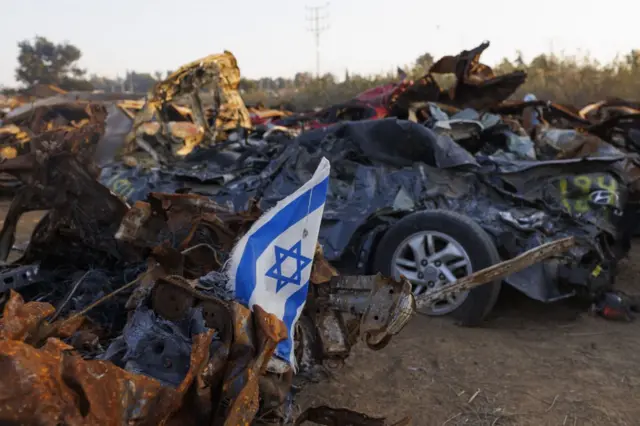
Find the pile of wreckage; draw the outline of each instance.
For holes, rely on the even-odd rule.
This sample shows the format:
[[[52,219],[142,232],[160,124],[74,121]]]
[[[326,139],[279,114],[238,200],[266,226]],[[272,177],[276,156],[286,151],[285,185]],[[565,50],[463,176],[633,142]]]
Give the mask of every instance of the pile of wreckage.
[[[479,325],[492,310],[504,282],[536,300],[550,302],[576,296],[592,300],[601,312],[629,314],[631,307],[614,288],[616,265],[627,254],[637,223],[640,132],[640,109],[629,102],[603,102],[578,110],[533,98],[520,102],[507,100],[527,78],[521,70],[500,77],[478,61],[488,42],[474,49],[440,59],[424,77],[370,90],[349,103],[308,115],[246,108],[238,91],[240,72],[234,56],[227,51],[186,65],[155,86],[144,99],[104,94],[68,93],[27,104],[8,112],[0,124],[1,185],[13,197],[0,234],[0,282],[4,312],[0,322],[1,424],[266,424],[385,425],[385,420],[342,409],[314,407],[297,414],[294,397],[303,387],[338,370],[359,340],[375,351],[386,346],[418,310],[430,315],[452,315],[462,325]],[[246,249],[253,236],[275,234],[277,222],[300,228],[301,240],[289,248],[275,247],[276,271],[245,260],[264,254],[266,247]],[[9,262],[20,216],[33,210],[47,210],[19,259]],[[280,214],[283,203],[298,193],[307,212],[320,212],[316,234],[303,216]],[[270,282],[259,297],[238,289],[243,279],[259,270]],[[305,283],[291,306],[273,308],[282,286]],[[308,185],[326,164],[322,199]],[[440,88],[433,75],[453,73],[457,81],[451,89]],[[285,256],[297,261],[284,268]],[[282,347],[289,347],[290,357],[282,356]],[[619,302],[614,310],[602,307]]]

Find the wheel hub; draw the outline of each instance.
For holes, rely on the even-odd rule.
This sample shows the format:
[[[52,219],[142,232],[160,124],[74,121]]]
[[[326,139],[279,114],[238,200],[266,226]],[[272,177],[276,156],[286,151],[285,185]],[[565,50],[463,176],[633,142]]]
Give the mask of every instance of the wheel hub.
[[[414,294],[419,295],[437,288],[441,288],[451,284],[459,278],[472,272],[471,262],[468,254],[457,240],[444,233],[436,231],[423,231],[414,234],[405,239],[397,248],[392,258],[396,277],[403,276],[413,283],[414,289]],[[469,291],[450,295],[438,301],[425,312],[430,315],[444,315],[454,310],[463,303]]]
[[[433,283],[439,281],[438,277],[440,273],[439,269],[436,267],[430,264],[428,264],[423,270],[424,281],[428,283]]]

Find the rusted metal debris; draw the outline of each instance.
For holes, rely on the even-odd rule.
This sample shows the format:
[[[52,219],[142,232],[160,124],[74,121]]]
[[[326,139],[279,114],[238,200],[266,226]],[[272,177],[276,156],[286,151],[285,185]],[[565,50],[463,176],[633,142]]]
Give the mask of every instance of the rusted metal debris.
[[[504,121],[511,121],[523,126],[521,136],[530,137],[538,160],[554,160],[577,159],[592,157],[621,157],[615,167],[624,180],[629,190],[630,203],[640,203],[640,162],[636,156],[640,149],[640,111],[634,103],[623,101],[604,101],[589,105],[581,110],[549,101],[535,100],[526,102],[518,101],[509,101],[490,109],[493,113],[501,114]],[[536,117],[535,123],[532,116]]]
[[[30,88],[19,93],[11,96],[0,95],[0,118],[2,118],[9,112],[29,102],[33,102],[38,98],[43,98],[60,95],[64,95],[68,92],[54,85],[44,84],[36,84]]]
[[[268,109],[263,106],[257,105],[259,106],[249,107],[248,110],[251,120],[252,125],[254,126],[267,123],[271,121],[285,118],[292,115],[292,112],[284,110],[276,109]]]
[[[221,54],[211,55],[183,66],[161,82],[157,83],[148,95],[143,109],[136,115],[132,130],[126,138],[126,152],[131,153],[139,148],[149,153],[155,160],[165,162],[176,155],[184,156],[204,141],[211,144],[219,140],[226,140],[228,132],[240,129],[250,130],[252,126],[249,113],[238,91],[240,72],[236,59],[231,52],[226,51]],[[189,97],[191,110],[197,131],[180,134],[170,130],[170,119],[165,106],[181,97]],[[200,91],[209,89],[213,102],[213,108],[207,118]],[[159,128],[154,131],[145,130],[143,125],[152,121],[156,116]],[[145,133],[154,135],[153,145],[143,138]]]
[[[253,312],[233,301],[225,301],[201,293],[193,281],[175,275],[157,279],[146,305],[141,301],[130,320],[131,327],[136,327],[136,316],[146,314],[149,305],[154,318],[160,318],[167,324],[177,324],[189,318],[202,318],[204,327],[195,326],[195,330],[204,330],[193,335],[189,368],[182,380],[173,387],[168,385],[166,373],[160,381],[150,377],[155,364],[143,358],[123,358],[119,361],[127,368],[144,374],[134,374],[106,361],[84,361],[69,345],[54,337],[44,338],[53,331],[76,342],[87,341],[77,330],[81,323],[75,322],[72,329],[48,327],[45,319],[55,311],[51,304],[35,302],[23,303],[21,297],[13,291],[6,306],[0,329],[0,353],[12,361],[5,365],[4,377],[14,377],[21,392],[0,389],[0,398],[4,395],[0,411],[0,421],[47,424],[87,424],[127,424],[134,421],[138,424],[180,424],[245,425],[259,419],[257,424],[280,424],[284,415],[277,412],[285,402],[291,386],[292,372],[271,357],[277,343],[286,337],[286,330],[280,321],[257,306],[253,306]],[[139,344],[157,353],[165,369],[172,370],[181,365],[168,347],[171,341],[168,335],[160,341],[138,328],[135,334],[143,339]],[[349,419],[353,425],[384,424],[375,419],[345,410],[338,410],[339,415]],[[40,410],[33,409],[43,397],[47,402]],[[322,418],[336,416],[334,411],[327,408]],[[365,313],[362,323],[366,324],[374,313]],[[31,343],[43,342],[43,346],[32,346],[25,342],[32,336]],[[384,284],[376,278],[378,288],[382,291]],[[403,297],[413,300],[410,292]],[[315,421],[318,411],[309,420]],[[30,376],[20,375],[29,370]],[[361,303],[360,310],[367,306]]]
[[[3,158],[8,159],[34,151],[30,146],[32,139],[43,133],[57,130],[70,132],[89,123],[96,124],[98,118],[103,121],[107,119],[104,105],[98,102],[67,100],[55,100],[57,101],[36,103],[30,108],[25,107],[23,111],[13,111],[11,115],[3,120],[3,125],[0,129],[0,152]],[[93,117],[97,112],[99,117]]]
[[[431,67],[430,72],[434,74],[452,73],[456,75],[456,83],[446,95],[442,95],[438,102],[464,108],[470,108],[482,110],[498,104],[513,94],[526,80],[526,72],[518,70],[501,76],[496,76],[490,67],[479,62],[481,55],[491,44],[487,41],[468,51],[464,51],[455,57],[447,56],[443,57]]]
[[[172,274],[194,279],[221,268],[238,235],[242,235],[259,216],[259,211],[255,205],[248,212],[236,214],[205,197],[191,194],[173,194],[151,193],[146,202],[137,202],[124,216],[114,238],[143,250],[154,259],[158,260],[164,274]],[[135,291],[127,306],[132,307],[149,292],[155,280],[144,280]],[[178,250],[184,250],[183,255],[178,254]]]
[[[278,342],[287,335],[283,324],[256,305],[250,310],[234,301],[216,279],[224,279],[219,272],[236,239],[260,216],[256,206],[239,215],[201,195],[152,193],[147,200],[130,207],[96,182],[90,152],[93,138],[99,137],[104,129],[95,110],[95,120],[68,133],[60,129],[44,133],[32,141],[35,152],[0,163],[0,169],[12,173],[23,181],[0,236],[6,254],[10,250],[15,224],[21,213],[35,208],[50,210],[44,220],[40,223],[23,257],[12,265],[40,277],[52,258],[55,264],[100,264],[113,269],[135,261],[147,265],[136,279],[64,319],[50,303],[25,302],[12,290],[0,327],[0,352],[9,361],[3,365],[5,377],[12,377],[12,389],[1,389],[11,383],[0,382],[0,422],[51,424],[205,424],[220,425],[263,424],[279,425],[291,420],[291,389],[295,379],[299,386],[312,377],[318,377],[323,368],[336,368],[349,354],[351,346],[360,335],[373,350],[384,346],[409,321],[415,306],[408,281],[399,283],[378,277],[360,280],[340,276],[324,259],[318,246],[312,270],[311,310],[304,311],[297,335],[296,355],[300,370],[296,376],[289,364],[271,356]],[[135,288],[121,314],[128,310],[128,320],[121,336],[106,335],[93,320],[88,322],[84,315],[116,295]],[[87,274],[81,277],[58,306],[63,309]],[[85,360],[80,354],[99,353],[102,346],[107,347],[100,360]],[[24,280],[23,288],[28,290],[35,282]],[[323,336],[323,346],[317,345],[319,335]],[[43,263],[34,268],[32,262]]]
[[[523,270],[534,264],[539,263],[551,257],[556,256],[565,252],[575,245],[576,241],[574,237],[566,237],[537,247],[508,260],[476,272],[457,280],[454,284],[443,288],[428,292],[416,298],[416,303],[417,309],[421,309],[448,295],[470,290],[471,289],[490,282],[502,279],[509,275]]]
[[[92,139],[91,155],[96,156],[102,155],[100,147],[104,142],[111,143],[121,129],[123,119],[127,121],[132,121],[124,114],[125,108],[119,106],[120,102],[101,99],[96,95],[93,97],[89,96],[85,99],[77,99],[61,96],[37,101],[32,104],[28,104],[10,112],[4,119],[0,131],[0,161],[11,159],[34,152],[37,148],[32,146],[34,140],[41,138],[46,132],[50,138],[53,132],[73,132],[77,129],[86,125],[95,126],[100,120],[107,129],[99,138]],[[0,173],[0,191],[13,195],[21,185],[20,181],[6,173]]]
[[[0,381],[0,422],[7,424],[77,425],[98,424],[184,425],[201,424],[202,419],[213,416],[212,425],[241,425],[250,423],[258,410],[258,387],[259,379],[277,343],[286,336],[286,330],[280,321],[257,306],[252,313],[236,304],[236,323],[244,327],[253,322],[251,329],[239,328],[234,338],[228,337],[229,350],[210,353],[212,337],[217,330],[209,329],[194,335],[188,370],[184,378],[176,388],[164,386],[155,379],[139,374],[133,374],[105,361],[86,361],[73,352],[73,348],[57,338],[49,338],[42,347],[37,348],[24,342],[26,330],[36,328],[53,309],[52,305],[35,302],[24,304],[17,293],[12,293],[1,321],[0,353],[5,361],[0,368],[4,380]],[[221,395],[220,401],[229,400],[228,407],[210,405],[206,400],[212,393]],[[228,356],[227,362],[219,362],[220,352]]]
[[[96,141],[104,132],[104,109],[99,106],[91,106],[91,122],[74,130],[58,129],[43,133],[33,140],[31,152],[0,163],[0,173],[10,174],[23,184],[14,197],[0,232],[0,260],[6,260],[14,242],[14,236],[19,218],[26,212],[37,210],[49,210],[49,214],[40,222],[34,231],[28,250],[24,255],[23,262],[30,263],[45,258],[72,256],[80,261],[87,253],[93,260],[97,253],[104,253],[103,260],[121,256],[116,248],[113,234],[127,207],[106,188],[95,180],[99,172],[92,159]]]
[[[193,194],[177,194],[151,193],[148,197],[146,202],[138,202],[128,211],[116,236],[118,239],[151,248],[159,246],[170,234],[175,241],[179,241],[177,248],[183,249],[190,245],[197,244],[203,240],[198,240],[198,235],[202,238],[202,233],[208,232],[222,250],[229,251],[238,235],[244,234],[248,228],[260,215],[259,209],[254,203],[247,212],[237,214],[226,207],[220,205],[206,197]]]
[[[588,120],[593,123],[596,122],[602,122],[616,117],[640,114],[640,104],[636,102],[632,102],[620,99],[611,99],[590,104],[582,108],[578,111],[578,115],[582,118]]]
[[[390,97],[388,107],[390,111],[390,116],[398,116],[404,118],[410,118],[430,102],[462,108],[468,108],[483,110],[497,106],[512,95],[525,81],[527,76],[524,71],[518,70],[504,75],[496,76],[492,69],[487,65],[480,63],[480,56],[489,46],[490,42],[485,42],[470,50],[465,50],[454,56],[445,56],[434,63],[426,74],[413,82],[404,82]],[[457,82],[448,90],[442,88],[433,77],[438,74],[454,74]]]
[[[316,307],[316,315],[312,320],[320,336],[332,336],[341,342],[325,342],[326,352],[312,355],[341,362],[351,349],[346,336],[349,332],[343,326],[350,320],[356,320],[356,336],[364,332],[372,342],[375,334],[378,343],[383,340],[387,341],[407,323],[413,311],[413,297],[407,282],[399,283],[377,277],[339,277],[337,271],[323,258],[321,247],[317,246],[311,278],[313,285],[311,292],[318,297],[308,301]],[[145,236],[172,235],[177,246],[184,250],[188,244],[202,247],[206,240],[190,240],[195,235],[204,235],[199,226],[209,230],[210,253],[221,253],[215,256],[218,269],[226,259],[222,257],[231,250],[232,236],[242,234],[259,215],[257,209],[240,215],[234,215],[205,197],[195,195],[165,194],[151,193],[149,202],[138,203],[127,213],[117,234],[118,239],[154,247],[162,243],[162,237],[149,242]],[[179,274],[187,275],[186,269],[179,269]],[[149,291],[140,286],[137,291],[144,292]],[[198,270],[200,276],[210,271]],[[337,346],[341,349],[329,350]],[[187,235],[186,240],[180,235]]]

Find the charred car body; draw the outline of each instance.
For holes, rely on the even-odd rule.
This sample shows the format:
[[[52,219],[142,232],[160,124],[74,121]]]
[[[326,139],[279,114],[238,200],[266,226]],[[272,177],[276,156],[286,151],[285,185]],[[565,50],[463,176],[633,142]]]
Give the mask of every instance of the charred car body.
[[[465,50],[457,55],[445,56],[432,65],[426,74],[413,81],[406,78],[406,74],[399,69],[399,81],[370,89],[356,96],[350,101],[328,107],[316,113],[295,115],[273,121],[274,125],[289,127],[298,127],[306,129],[314,129],[345,121],[355,121],[393,117],[417,121],[424,116],[422,112],[430,101],[446,105],[482,109],[497,105],[514,93],[527,77],[524,71],[515,71],[504,75],[496,76],[490,67],[480,62],[480,56],[490,46],[488,41],[470,50]],[[448,89],[441,87],[433,76],[440,74],[450,74],[455,76],[455,83]]]
[[[215,162],[190,166],[189,157],[167,170],[146,170],[116,166],[103,169],[102,182],[129,197],[130,201],[144,197],[150,188],[167,192],[192,190],[239,211],[245,210],[251,199],[257,199],[262,209],[268,209],[302,183],[323,155],[332,162],[331,182],[320,237],[326,258],[343,272],[350,274],[382,273],[398,277],[402,275],[412,281],[417,297],[454,280],[557,238],[572,235],[581,242],[566,255],[537,265],[507,277],[505,281],[534,299],[550,302],[580,293],[593,296],[612,287],[616,262],[629,247],[621,231],[625,225],[626,185],[616,166],[625,156],[556,161],[503,161],[487,158],[481,162],[447,136],[436,134],[424,126],[407,121],[387,119],[340,124],[304,133],[294,140],[250,154],[236,154],[236,161],[225,165]],[[499,282],[438,303],[428,312],[435,315],[453,313],[465,324],[477,324],[491,310],[500,288]]]

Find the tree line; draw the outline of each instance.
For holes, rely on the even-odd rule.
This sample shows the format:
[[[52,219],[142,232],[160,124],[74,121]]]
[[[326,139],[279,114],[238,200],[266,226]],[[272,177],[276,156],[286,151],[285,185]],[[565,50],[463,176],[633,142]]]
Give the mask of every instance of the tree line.
[[[506,58],[492,66],[497,75],[518,69],[525,70],[528,74],[527,81],[514,96],[520,97],[527,93],[534,93],[538,98],[579,106],[590,102],[614,97],[635,100],[640,92],[640,50],[635,49],[608,63],[601,63],[589,57],[579,57],[554,54],[540,54],[527,63],[519,51],[513,59]],[[15,79],[27,88],[37,84],[52,84],[66,90],[99,90],[107,92],[126,92],[144,93],[150,90],[156,82],[168,77],[172,70],[149,72],[127,71],[125,75],[115,79],[91,74],[77,65],[83,54],[77,47],[69,43],[56,43],[38,35],[35,39],[19,41],[18,65]],[[247,104],[286,105],[300,109],[320,107],[347,101],[359,93],[370,88],[397,80],[397,72],[374,75],[351,74],[347,70],[341,78],[329,73],[323,75],[318,78],[307,72],[297,72],[293,78],[279,78],[241,79],[240,90]],[[403,69],[409,77],[415,78],[425,74],[434,61],[432,55],[425,53]],[[451,77],[439,77],[441,85],[446,86],[452,82]],[[7,93],[13,89],[4,89]]]

